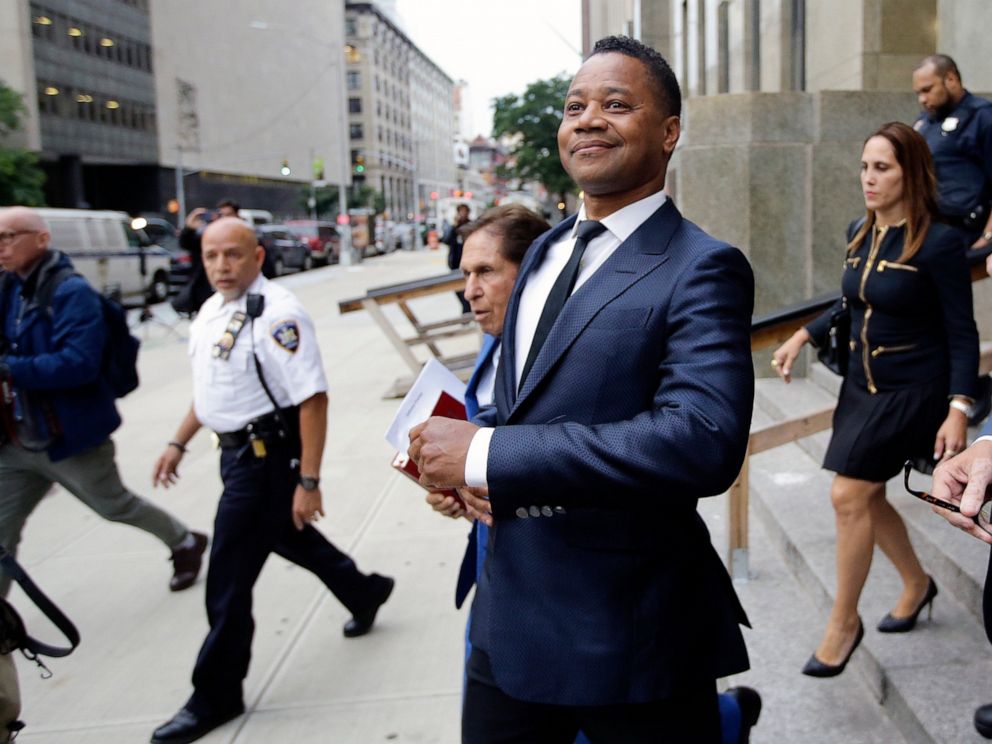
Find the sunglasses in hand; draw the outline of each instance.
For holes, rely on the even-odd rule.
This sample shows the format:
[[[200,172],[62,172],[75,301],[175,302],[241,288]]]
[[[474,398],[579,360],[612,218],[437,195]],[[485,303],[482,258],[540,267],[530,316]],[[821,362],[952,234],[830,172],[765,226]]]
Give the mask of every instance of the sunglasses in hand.
[[[909,477],[912,466],[912,462],[908,461],[904,464],[904,486],[907,492],[917,498],[939,507],[955,513],[960,513],[959,505],[934,497],[930,493],[913,489],[909,484]],[[986,533],[992,536],[992,501],[986,500],[983,504],[978,514],[972,517],[973,522]]]

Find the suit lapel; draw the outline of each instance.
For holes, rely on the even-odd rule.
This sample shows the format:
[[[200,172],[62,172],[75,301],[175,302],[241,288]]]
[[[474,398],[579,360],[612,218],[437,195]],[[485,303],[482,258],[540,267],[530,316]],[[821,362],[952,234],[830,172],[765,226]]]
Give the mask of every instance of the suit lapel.
[[[477,391],[478,385],[484,371],[490,364],[498,339],[485,333],[480,351],[480,358],[467,384],[465,393],[466,403],[466,410],[468,418],[472,418],[479,410]]]
[[[656,212],[652,214],[568,300],[552,329],[510,411],[510,416],[534,390],[595,316],[610,302],[667,260],[667,249],[672,238],[682,221],[682,216],[669,198]]]

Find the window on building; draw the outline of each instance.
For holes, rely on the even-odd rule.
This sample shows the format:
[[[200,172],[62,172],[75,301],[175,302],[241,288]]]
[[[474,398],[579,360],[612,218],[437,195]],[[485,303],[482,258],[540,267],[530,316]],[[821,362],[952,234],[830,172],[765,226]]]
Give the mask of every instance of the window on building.
[[[729,36],[729,0],[721,0],[717,10],[717,51],[718,55],[717,66],[717,93],[729,93],[730,63]]]
[[[349,99],[349,113],[357,114],[362,112],[362,103],[361,98],[353,97]]]
[[[791,17],[791,86],[793,90],[802,91],[806,89],[805,63],[806,41],[806,4],[805,0],[792,0]]]
[[[345,23],[345,34],[352,37],[357,35],[357,21],[355,17],[347,17]]]
[[[360,123],[351,123],[350,126],[350,139],[355,140],[364,138],[363,125]]]
[[[349,91],[355,91],[360,90],[361,84],[361,76],[360,71],[351,70],[346,72],[347,86]]]

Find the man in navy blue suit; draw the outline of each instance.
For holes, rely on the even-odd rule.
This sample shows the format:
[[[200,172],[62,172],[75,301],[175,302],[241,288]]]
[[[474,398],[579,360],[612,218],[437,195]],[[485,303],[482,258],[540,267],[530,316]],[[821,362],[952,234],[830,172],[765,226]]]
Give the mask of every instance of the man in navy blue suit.
[[[747,655],[738,624],[748,622],[696,508],[698,498],[725,492],[738,473],[746,447],[753,395],[750,332],[754,279],[744,255],[685,221],[663,191],[667,166],[680,134],[680,92],[672,70],[656,51],[628,38],[612,37],[599,42],[570,85],[558,138],[562,163],[585,195],[580,213],[544,235],[528,252],[507,310],[493,404],[468,422],[433,417],[412,430],[410,452],[429,487],[462,487],[469,507],[492,531],[472,610],[470,658],[462,727],[464,743],[571,742],[580,729],[594,742],[720,742],[715,679],[748,669]]]

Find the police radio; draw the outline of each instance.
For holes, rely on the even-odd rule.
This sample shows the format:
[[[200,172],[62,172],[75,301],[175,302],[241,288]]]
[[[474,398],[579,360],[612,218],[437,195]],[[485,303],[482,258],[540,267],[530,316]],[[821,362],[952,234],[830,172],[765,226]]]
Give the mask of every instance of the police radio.
[[[261,294],[253,294],[251,293],[246,296],[246,313],[248,317],[253,319],[261,316],[264,311],[265,297]]]

